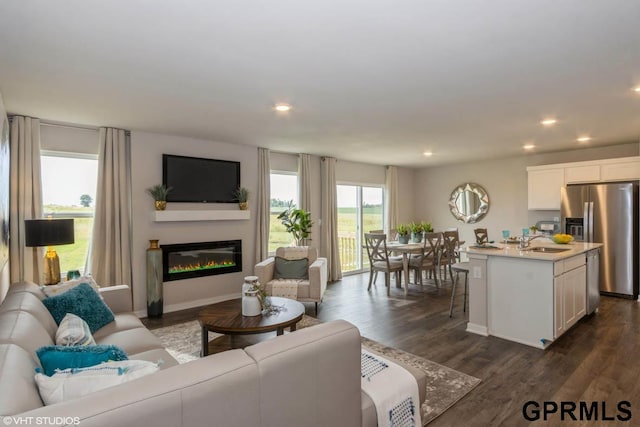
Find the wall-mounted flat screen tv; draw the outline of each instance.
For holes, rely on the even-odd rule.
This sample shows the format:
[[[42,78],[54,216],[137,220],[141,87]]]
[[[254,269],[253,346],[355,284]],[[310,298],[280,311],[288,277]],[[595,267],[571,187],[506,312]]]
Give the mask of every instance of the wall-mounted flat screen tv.
[[[240,187],[240,162],[163,154],[163,185],[173,188],[167,195],[167,202],[231,203],[237,203],[234,196],[234,191]]]

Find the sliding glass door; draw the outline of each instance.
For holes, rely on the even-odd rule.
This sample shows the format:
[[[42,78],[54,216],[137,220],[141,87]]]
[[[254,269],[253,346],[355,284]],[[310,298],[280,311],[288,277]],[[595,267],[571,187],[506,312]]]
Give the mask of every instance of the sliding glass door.
[[[360,272],[369,267],[368,257],[366,251],[363,247],[364,241],[364,234],[373,230],[383,230],[383,191],[382,187],[347,185],[337,185],[338,223],[338,234],[342,273]]]

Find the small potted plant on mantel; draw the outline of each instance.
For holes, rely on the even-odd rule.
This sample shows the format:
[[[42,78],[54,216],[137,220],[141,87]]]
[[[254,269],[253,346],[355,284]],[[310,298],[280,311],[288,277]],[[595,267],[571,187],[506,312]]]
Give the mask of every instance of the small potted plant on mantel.
[[[247,210],[248,208],[248,200],[249,192],[248,188],[240,187],[234,191],[234,197],[238,202],[240,210]]]
[[[146,191],[155,201],[155,210],[161,211],[166,209],[166,199],[168,194],[172,189],[172,187],[167,187],[164,185],[158,184],[160,185],[155,185],[146,189]]]

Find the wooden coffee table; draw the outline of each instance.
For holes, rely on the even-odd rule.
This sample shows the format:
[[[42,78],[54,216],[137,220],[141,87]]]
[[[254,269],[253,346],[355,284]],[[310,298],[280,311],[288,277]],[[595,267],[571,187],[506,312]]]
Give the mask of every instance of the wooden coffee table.
[[[281,336],[284,332],[284,328],[289,327],[292,332],[296,330],[296,325],[302,318],[305,312],[304,305],[297,301],[279,297],[270,297],[273,306],[285,306],[284,310],[265,316],[261,315],[249,317],[242,315],[242,299],[229,300],[207,306],[198,315],[202,336],[201,340],[203,357],[208,355],[208,331],[229,335],[240,335],[257,334],[275,331]]]

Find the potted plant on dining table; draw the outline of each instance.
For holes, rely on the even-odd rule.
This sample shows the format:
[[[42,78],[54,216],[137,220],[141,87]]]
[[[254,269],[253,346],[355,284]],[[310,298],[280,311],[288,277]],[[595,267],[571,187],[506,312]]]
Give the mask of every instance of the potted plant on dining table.
[[[396,228],[397,235],[398,239],[398,242],[402,244],[406,244],[409,242],[410,234],[410,230],[408,225],[404,224],[398,224]]]
[[[412,222],[409,226],[411,231],[411,241],[414,243],[420,243],[422,240],[422,236],[423,228],[421,223]]]

